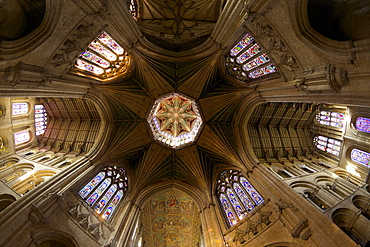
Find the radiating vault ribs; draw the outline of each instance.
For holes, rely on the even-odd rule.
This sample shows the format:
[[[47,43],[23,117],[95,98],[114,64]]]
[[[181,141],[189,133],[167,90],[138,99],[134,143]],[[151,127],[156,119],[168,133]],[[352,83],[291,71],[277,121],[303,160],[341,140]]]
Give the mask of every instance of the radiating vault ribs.
[[[188,97],[178,93],[170,93],[159,98],[155,101],[150,111],[147,119],[154,139],[172,148],[177,149],[187,145],[195,141],[201,129],[203,122],[196,102]]]

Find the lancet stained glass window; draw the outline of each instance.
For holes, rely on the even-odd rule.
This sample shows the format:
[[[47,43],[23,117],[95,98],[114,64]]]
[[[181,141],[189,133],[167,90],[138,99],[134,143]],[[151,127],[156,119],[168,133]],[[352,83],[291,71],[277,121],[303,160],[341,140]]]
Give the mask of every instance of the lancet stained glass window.
[[[345,114],[343,113],[327,111],[319,111],[319,112],[316,116],[316,121],[322,125],[334,127],[338,128],[342,128],[344,127],[345,119]]]
[[[253,211],[255,207],[263,203],[264,201],[260,195],[249,182],[241,173],[237,171],[229,170],[222,173],[219,180],[218,179],[217,193],[219,200],[230,226],[234,226],[241,220],[246,217],[249,212]]]
[[[277,71],[276,67],[267,54],[265,54],[263,50],[260,46],[251,35],[252,34],[247,33],[230,51],[227,55],[225,61],[226,61],[225,65],[229,74],[237,79],[242,81],[246,81],[257,78],[273,73]]]
[[[314,144],[319,150],[332,154],[336,156],[339,156],[342,142],[338,140],[330,138],[324,136],[318,135],[319,136],[315,136],[313,140]]]
[[[356,120],[356,129],[360,131],[370,133],[370,118],[358,117]]]
[[[121,201],[124,194],[127,189],[128,185],[128,180],[125,174],[125,169],[113,166],[106,167],[100,172],[79,191],[78,193],[83,200],[98,214],[104,219],[109,220],[117,207]]]
[[[122,74],[127,71],[127,67],[130,61],[130,58],[126,51],[109,35],[104,30],[98,37],[89,44],[87,49],[81,53],[75,63],[74,67],[86,73],[99,77],[101,79],[108,79],[113,78]]]
[[[47,114],[46,110],[43,105],[36,105],[34,106],[35,122],[35,126],[36,136],[41,135],[45,132],[47,123]]]
[[[12,115],[16,115],[27,114],[28,112],[28,103],[24,102],[20,102],[22,103],[13,103],[12,106]]]
[[[370,167],[370,153],[357,149],[353,149],[351,152],[351,160],[364,166],[369,167]]]

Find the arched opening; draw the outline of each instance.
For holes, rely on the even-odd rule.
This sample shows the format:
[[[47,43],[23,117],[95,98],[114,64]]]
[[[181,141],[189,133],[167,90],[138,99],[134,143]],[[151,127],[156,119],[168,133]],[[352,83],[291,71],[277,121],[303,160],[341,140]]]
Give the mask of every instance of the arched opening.
[[[22,1],[2,1],[2,20],[0,23],[0,38],[11,41],[12,40],[16,40],[21,38],[32,32],[34,30],[40,25],[44,17],[46,6],[45,0],[26,0]]]
[[[64,244],[57,241],[51,240],[47,240],[49,241],[45,241],[41,243],[38,245],[36,246],[39,247],[66,247],[68,246]]]
[[[361,214],[369,220],[370,220],[370,198],[360,195],[356,195],[352,200],[353,204],[358,208],[361,209]]]
[[[16,201],[16,198],[14,196],[7,194],[2,194],[4,195],[0,195],[0,212],[2,211],[15,201]]]
[[[370,21],[368,17],[369,5],[369,0],[350,0],[346,1],[336,0],[309,0],[307,4],[308,19],[312,27],[318,32],[326,37],[336,41],[359,40],[369,38],[369,34],[365,31],[370,25]],[[363,29],[355,28],[359,26],[363,27]]]
[[[367,246],[367,242],[366,237],[363,236],[362,233],[367,233],[367,229],[360,228],[356,228],[356,230],[354,226],[356,224],[353,222],[355,218],[356,214],[355,212],[349,209],[344,208],[340,208],[340,209],[335,210],[332,215],[332,219],[334,223],[344,231],[351,239],[357,243],[362,246]],[[357,218],[356,221],[358,220]]]

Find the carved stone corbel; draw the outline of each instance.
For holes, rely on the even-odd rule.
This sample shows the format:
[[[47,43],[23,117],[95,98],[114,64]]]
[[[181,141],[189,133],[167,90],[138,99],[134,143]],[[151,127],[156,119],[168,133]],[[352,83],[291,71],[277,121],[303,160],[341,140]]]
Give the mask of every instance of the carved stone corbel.
[[[237,227],[236,226],[234,233],[235,231],[234,239],[233,237],[233,242],[238,242],[239,240],[240,244],[246,243],[244,242],[246,241],[244,237],[244,236],[246,233],[242,231]]]
[[[294,205],[286,203],[280,199],[279,198],[279,202],[275,202],[277,212],[279,213],[279,218],[283,225],[290,233],[293,238],[300,238],[304,240],[307,240],[312,234],[309,228],[308,227],[308,221],[300,211]]]
[[[326,64],[328,65],[310,69],[305,71],[303,76],[297,79],[295,86],[299,91],[306,91],[310,93],[321,93],[336,92],[340,92],[343,86],[349,83],[348,82],[347,71],[343,69],[336,68],[330,64]]]
[[[44,70],[42,67],[26,64],[21,62],[14,66],[10,66],[5,69],[4,78],[7,82],[8,81],[13,88],[34,88],[45,87],[52,82],[48,78],[48,76],[44,74]]]
[[[40,210],[40,209],[33,205],[32,204],[31,211],[28,217],[29,217],[29,219],[32,223],[33,224],[45,223],[45,218],[43,214]]]

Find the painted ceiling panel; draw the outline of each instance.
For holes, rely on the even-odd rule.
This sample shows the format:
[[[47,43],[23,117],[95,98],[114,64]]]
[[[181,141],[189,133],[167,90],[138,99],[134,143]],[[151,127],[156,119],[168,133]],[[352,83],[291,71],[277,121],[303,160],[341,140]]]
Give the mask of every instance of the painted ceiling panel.
[[[199,210],[193,199],[180,192],[173,190],[167,191],[155,196],[145,204],[141,218],[143,226],[143,238],[145,246],[166,247],[194,247],[199,246],[199,242],[201,237],[200,230],[200,219]]]

